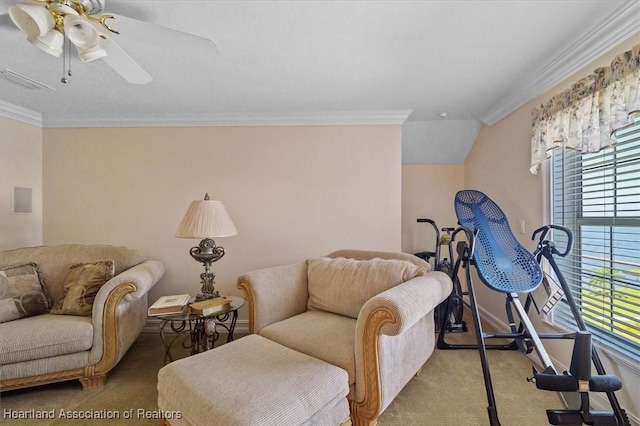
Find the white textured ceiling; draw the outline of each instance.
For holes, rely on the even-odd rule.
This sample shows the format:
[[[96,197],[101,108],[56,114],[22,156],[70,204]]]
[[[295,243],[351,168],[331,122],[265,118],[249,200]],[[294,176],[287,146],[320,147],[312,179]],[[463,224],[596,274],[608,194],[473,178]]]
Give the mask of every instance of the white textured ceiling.
[[[289,124],[299,122],[353,122],[405,120],[423,122],[440,120],[439,114],[446,111],[451,122],[472,120],[461,139],[479,122],[492,124],[539,92],[640,29],[638,0],[595,0],[357,1],[107,1],[105,10],[146,23],[112,22],[122,33],[112,37],[155,78],[147,85],[130,85],[101,61],[81,63],[72,51],[72,76],[67,84],[62,84],[63,59],[47,55],[34,48],[5,15],[0,17],[0,69],[8,68],[53,87],[55,91],[27,89],[0,78],[0,99],[6,111],[7,105],[40,113],[43,126],[59,126],[255,124]],[[160,26],[214,40],[220,53],[200,41]],[[16,0],[0,0],[1,14]],[[456,158],[467,154],[463,148]]]

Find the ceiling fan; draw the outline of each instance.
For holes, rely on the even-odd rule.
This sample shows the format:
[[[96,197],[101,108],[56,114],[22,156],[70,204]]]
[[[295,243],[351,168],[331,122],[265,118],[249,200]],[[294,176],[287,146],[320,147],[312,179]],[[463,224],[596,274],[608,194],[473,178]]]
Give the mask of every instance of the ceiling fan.
[[[57,57],[63,55],[65,38],[76,47],[79,58],[84,62],[102,60],[131,84],[147,84],[153,80],[152,76],[148,73],[116,43],[113,37],[121,32],[117,29],[122,26],[130,30],[136,26],[141,26],[147,31],[151,25],[127,17],[103,13],[106,0],[26,0],[9,7],[8,14],[15,25],[27,35],[27,40],[44,52]],[[164,31],[168,30],[191,38],[190,42],[197,39],[204,44],[210,54],[217,54],[217,46],[210,40],[162,27],[157,27]],[[61,82],[66,83],[64,75]]]

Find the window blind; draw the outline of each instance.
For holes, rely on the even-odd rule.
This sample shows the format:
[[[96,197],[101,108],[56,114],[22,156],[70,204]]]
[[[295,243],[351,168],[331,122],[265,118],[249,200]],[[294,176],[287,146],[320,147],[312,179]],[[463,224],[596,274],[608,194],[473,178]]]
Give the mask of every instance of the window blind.
[[[554,149],[552,168],[552,207],[553,223],[569,228],[574,234],[573,249],[567,257],[555,259],[572,291],[584,320],[595,341],[607,346],[640,361],[640,117],[636,117],[634,125],[616,132],[616,144],[596,153],[586,154],[560,147]],[[566,327],[577,328],[568,306],[561,304],[554,309],[553,321]],[[561,248],[566,242],[558,232],[556,244]]]

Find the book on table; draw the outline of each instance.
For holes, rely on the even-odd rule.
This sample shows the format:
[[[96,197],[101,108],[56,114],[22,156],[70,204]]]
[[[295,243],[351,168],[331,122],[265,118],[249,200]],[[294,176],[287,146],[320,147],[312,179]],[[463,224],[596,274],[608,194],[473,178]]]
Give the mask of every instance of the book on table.
[[[231,300],[224,297],[217,297],[213,298],[195,302],[190,304],[190,311],[199,315],[204,316],[208,316],[218,312],[224,311],[230,309],[231,305]]]
[[[181,294],[177,295],[170,295],[161,297],[148,308],[148,315],[150,316],[174,314],[182,313],[190,300],[190,294]]]

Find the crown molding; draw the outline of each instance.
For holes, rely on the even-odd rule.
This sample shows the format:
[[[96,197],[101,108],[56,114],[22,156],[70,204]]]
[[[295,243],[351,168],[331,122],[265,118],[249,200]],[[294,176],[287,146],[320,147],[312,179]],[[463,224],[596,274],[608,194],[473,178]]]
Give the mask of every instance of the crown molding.
[[[570,46],[539,69],[528,79],[528,83],[522,85],[518,91],[512,93],[504,98],[490,111],[481,118],[486,125],[492,125],[540,94],[546,91],[580,69],[586,66],[611,49],[631,36],[637,33],[640,26],[640,2],[636,0],[629,0],[602,21],[599,26],[590,30],[588,35]]]
[[[32,110],[22,107],[0,100],[0,116],[12,119],[36,126],[41,127],[43,126],[43,122],[41,114]]]
[[[348,111],[326,112],[293,112],[271,113],[226,113],[211,115],[196,116],[164,115],[145,116],[109,117],[102,118],[73,116],[71,117],[47,118],[43,119],[43,127],[49,128],[88,127],[183,127],[226,126],[302,126],[353,125],[402,125],[407,119],[412,110],[390,110],[386,111]]]

